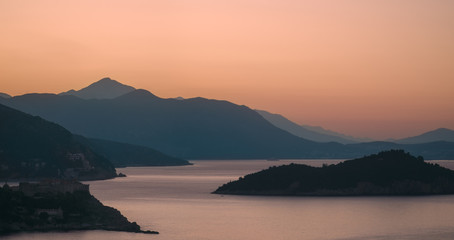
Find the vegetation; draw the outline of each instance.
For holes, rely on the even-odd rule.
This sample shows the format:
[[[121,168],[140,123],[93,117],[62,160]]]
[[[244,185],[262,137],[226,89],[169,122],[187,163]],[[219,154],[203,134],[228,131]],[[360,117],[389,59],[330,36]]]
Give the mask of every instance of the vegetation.
[[[115,167],[142,166],[172,166],[191,165],[188,161],[170,156],[151,148],[135,145],[99,139],[86,138],[76,135],[77,139],[91,148],[102,156],[110,160]]]
[[[325,165],[319,168],[297,164],[293,164],[275,167],[245,176],[236,181],[225,184],[217,189],[214,193],[223,194],[277,195],[394,195],[415,195],[438,194],[454,194],[454,171],[442,167],[438,165],[425,162],[422,157],[415,157],[401,150],[391,150],[357,159],[345,161],[335,165]]]
[[[38,231],[73,230],[89,230],[96,229],[135,232],[143,232],[135,222],[131,223],[117,210],[113,208],[105,206],[94,197],[87,191],[76,191],[72,193],[66,192],[42,192],[31,196],[24,194],[24,192],[13,189],[6,184],[2,189],[0,186],[0,234],[8,234],[16,232]],[[144,233],[157,233],[147,231]]]
[[[107,159],[98,155],[85,145],[77,141],[71,133],[62,127],[54,123],[45,120],[39,117],[32,116],[13,109],[0,104],[0,179],[29,179],[52,178],[74,178],[82,180],[103,179],[116,177],[115,168]]]

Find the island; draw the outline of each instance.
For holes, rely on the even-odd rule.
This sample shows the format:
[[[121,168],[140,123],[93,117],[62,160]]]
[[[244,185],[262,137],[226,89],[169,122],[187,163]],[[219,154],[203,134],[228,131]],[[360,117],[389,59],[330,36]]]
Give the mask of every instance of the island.
[[[143,231],[137,223],[128,221],[119,211],[111,207],[105,206],[93,196],[89,193],[89,185],[74,181],[57,179],[44,181],[37,183],[23,182],[16,186],[10,186],[6,184],[0,188],[0,235],[11,234],[21,232],[67,231],[74,230],[99,230],[122,231],[138,233],[145,233],[156,234],[159,232],[153,231]]]
[[[425,162],[423,157],[415,157],[401,150],[390,150],[356,159],[344,161],[335,165],[324,165],[320,167],[315,167],[299,164],[293,164],[274,167],[241,177],[237,181],[233,181],[223,185],[212,193],[218,194],[257,195],[317,196],[363,196],[386,195],[417,195],[454,194],[454,171],[435,164]]]

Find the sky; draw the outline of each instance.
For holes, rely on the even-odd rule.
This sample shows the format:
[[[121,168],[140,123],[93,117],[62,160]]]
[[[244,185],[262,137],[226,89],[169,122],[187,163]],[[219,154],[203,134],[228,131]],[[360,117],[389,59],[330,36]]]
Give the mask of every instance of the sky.
[[[104,77],[109,77],[125,84],[149,90],[156,95],[165,98],[181,96],[187,98],[200,96],[207,98],[228,100],[234,103],[281,114],[299,124],[315,125],[350,135],[375,139],[400,138],[415,135],[441,127],[454,128],[454,0],[316,0],[312,1],[292,0],[168,0],[157,1],[146,0],[73,0],[0,0],[0,92],[16,95],[34,92],[58,93],[72,89],[80,89]]]

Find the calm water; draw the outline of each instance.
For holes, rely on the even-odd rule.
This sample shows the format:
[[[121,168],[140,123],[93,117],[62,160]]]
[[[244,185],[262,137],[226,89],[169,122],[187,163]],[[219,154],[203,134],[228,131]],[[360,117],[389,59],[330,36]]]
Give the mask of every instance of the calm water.
[[[16,235],[4,238],[9,240],[26,239],[54,240],[52,239],[126,239],[191,240],[268,240],[284,240],[365,239],[383,240],[388,239],[454,239],[454,196],[406,197],[266,197],[214,195],[209,193],[223,183],[236,179],[240,176],[275,165],[293,162],[302,162],[316,166],[325,163],[337,163],[337,160],[273,161],[194,161],[194,166],[172,167],[123,168],[118,170],[129,177],[103,181],[89,182],[92,194],[105,204],[117,208],[131,221],[136,221],[144,230],[158,230],[161,235],[153,235],[100,231],[83,231],[64,233],[41,233]],[[454,163],[447,161],[436,161],[441,165],[453,168]]]

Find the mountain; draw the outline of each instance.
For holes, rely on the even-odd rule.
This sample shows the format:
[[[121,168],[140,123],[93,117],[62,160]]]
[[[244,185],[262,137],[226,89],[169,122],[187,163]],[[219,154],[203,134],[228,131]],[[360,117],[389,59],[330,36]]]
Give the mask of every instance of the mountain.
[[[116,176],[115,168],[108,160],[98,155],[85,145],[75,140],[74,136],[68,131],[62,127],[54,123],[45,120],[40,117],[32,116],[0,104],[0,179],[28,179],[51,178],[75,178],[83,180],[105,179],[112,178]]]
[[[326,135],[339,137],[350,141],[359,143],[360,142],[370,142],[375,140],[369,138],[365,138],[355,137],[340,133],[325,129],[322,127],[318,126],[304,125],[299,125],[302,127],[309,130]]]
[[[84,137],[75,135],[77,140],[85,144],[102,156],[108,159],[113,163],[115,167],[145,166],[173,166],[192,165],[188,161],[181,159],[169,156],[151,148],[135,145],[99,139],[88,139]]]
[[[0,98],[10,98],[12,97],[8,94],[0,92]]]
[[[404,144],[408,144],[425,143],[439,141],[445,141],[454,142],[454,131],[446,128],[440,128],[435,130],[427,132],[417,136],[401,139],[395,141],[395,142]]]
[[[70,90],[66,92],[61,93],[58,95],[71,95],[76,96],[83,99],[111,99],[125,94],[131,92],[135,90],[133,87],[122,84],[115,80],[108,78],[104,78],[84,88],[77,91],[73,90]]]
[[[181,100],[159,98],[148,91],[139,89],[113,99],[83,99],[73,96],[61,96],[53,94],[27,94],[0,101],[10,106],[44,118],[62,125],[72,132],[83,136],[120,142],[149,147],[176,157],[186,159],[217,159],[268,158],[272,157],[285,158],[315,157],[330,158],[343,146],[337,143],[317,143],[297,137],[272,125],[257,113],[245,106],[241,106],[225,101],[196,98]]]
[[[242,177],[238,180],[225,184],[217,189],[214,193],[225,194],[268,195],[294,195],[317,196],[339,196],[362,195],[418,195],[441,194],[454,194],[454,171],[441,167],[436,164],[426,163],[422,157],[415,157],[401,150],[391,150],[352,160],[348,160],[335,165],[326,165],[318,168],[305,165],[295,164],[274,167]]]
[[[341,134],[326,130],[320,127],[316,127],[306,126],[299,125],[289,120],[283,116],[278,114],[273,114],[266,111],[260,110],[254,110],[257,112],[268,121],[275,126],[288,132],[296,136],[310,140],[318,142],[337,142],[346,144],[351,143],[361,142],[361,140]]]
[[[334,142],[322,143],[309,140],[296,136],[273,125],[258,113],[246,106],[241,106],[225,101],[200,98],[194,98],[181,100],[161,98],[143,89],[139,89],[112,99],[83,99],[75,96],[48,94],[28,94],[7,99],[0,98],[0,103],[60,124],[73,133],[91,138],[102,139],[153,148],[165,154],[183,159],[257,159],[280,158],[353,158],[380,151],[399,148],[416,155],[421,155],[428,159],[454,159],[454,143],[446,142],[438,142],[427,144],[404,144],[381,142],[346,144]]]

